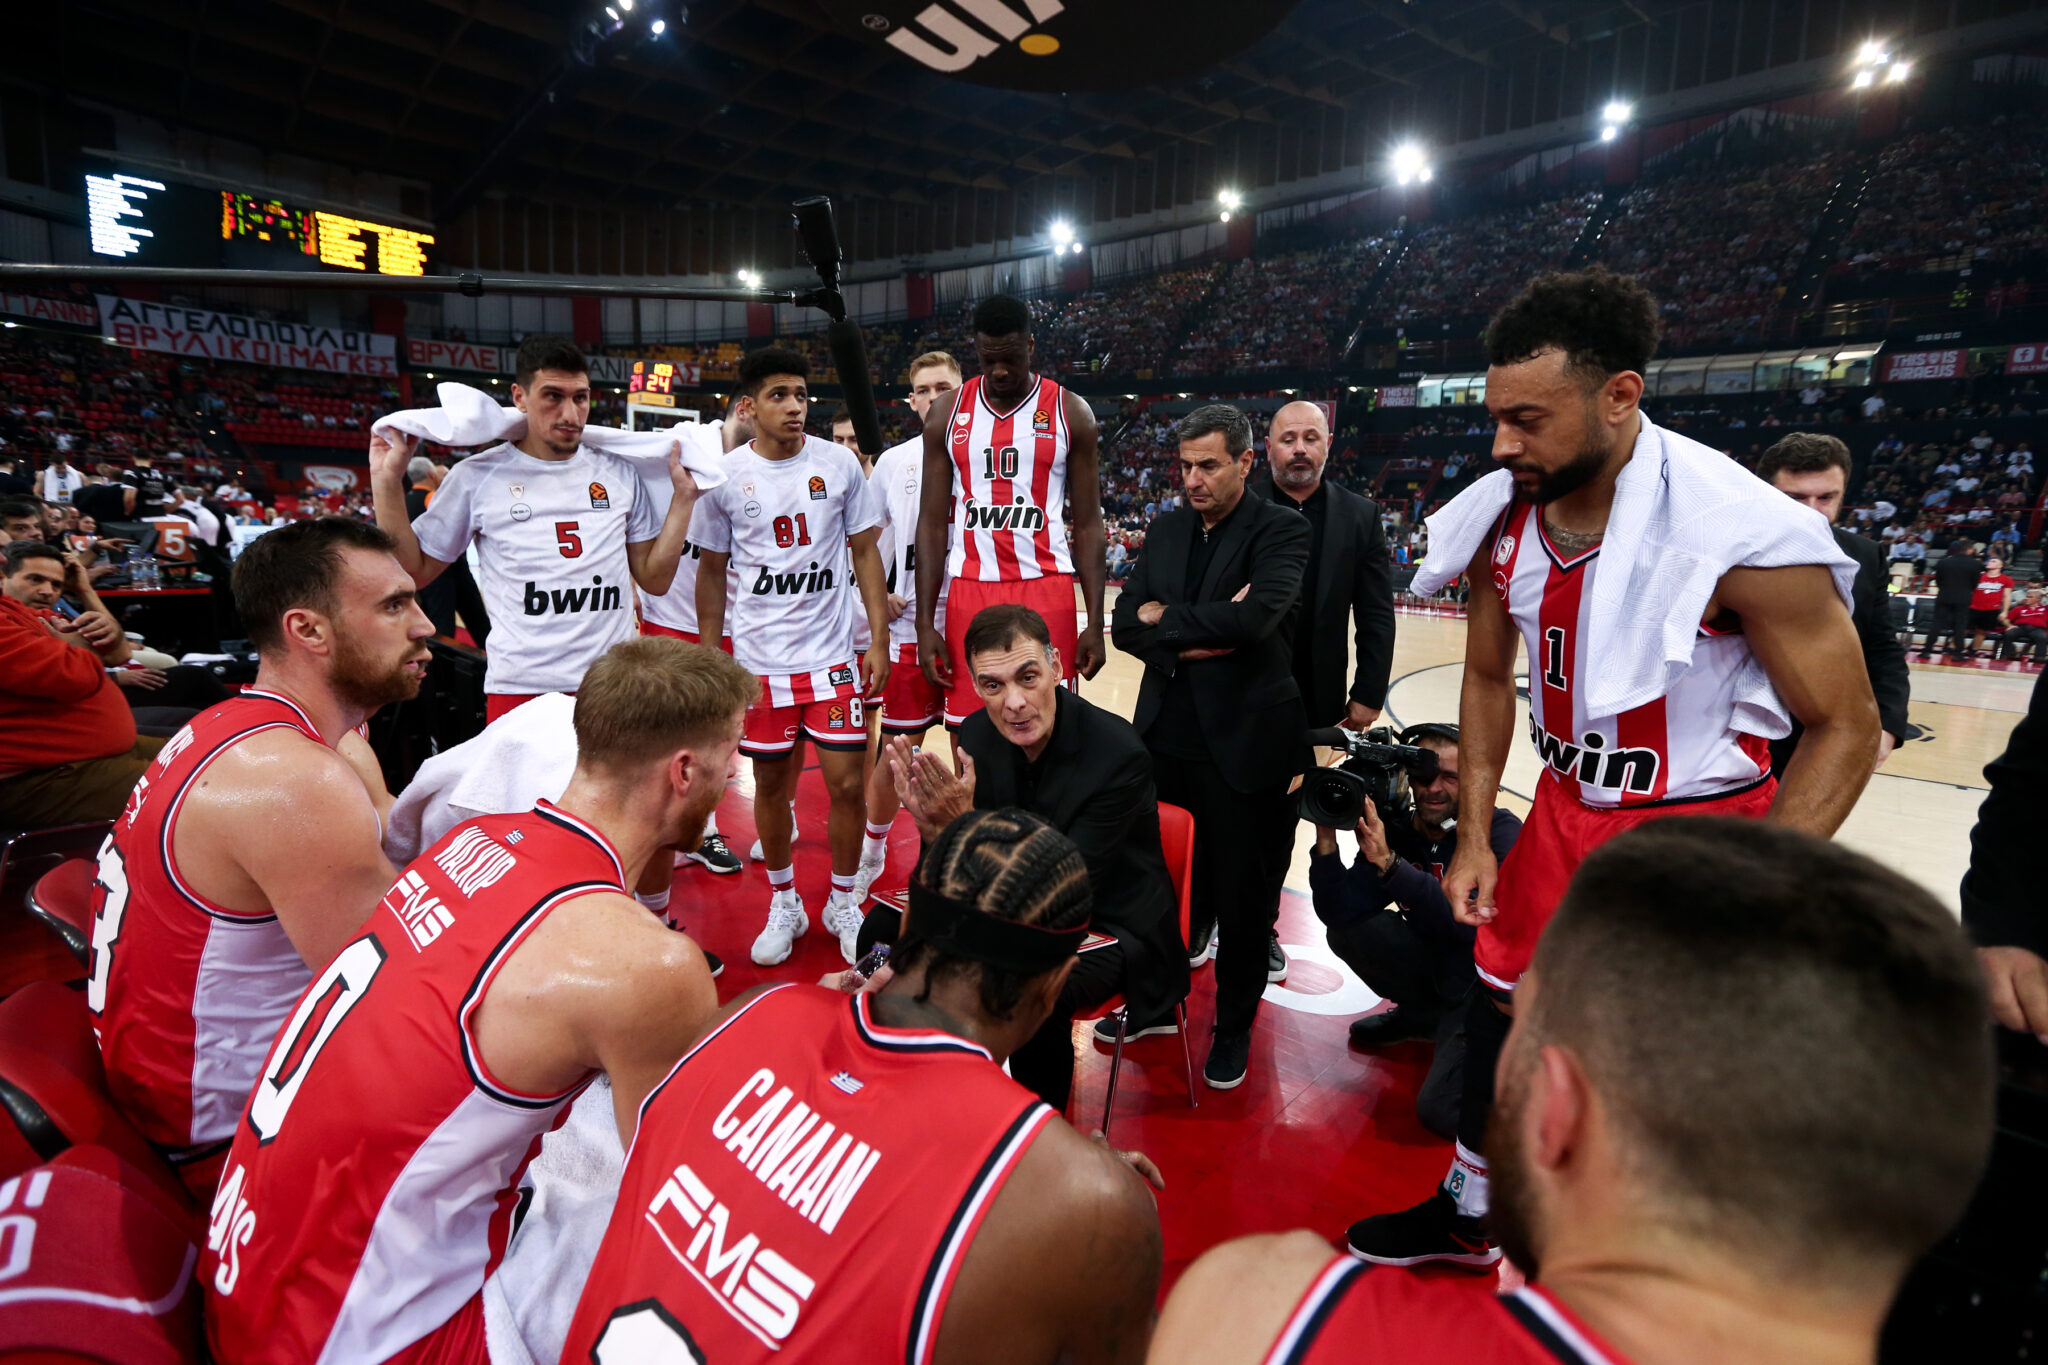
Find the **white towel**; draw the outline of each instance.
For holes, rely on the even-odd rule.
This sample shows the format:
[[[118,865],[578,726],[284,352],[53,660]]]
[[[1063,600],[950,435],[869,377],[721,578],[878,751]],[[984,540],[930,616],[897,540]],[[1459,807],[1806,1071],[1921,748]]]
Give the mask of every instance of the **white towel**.
[[[402,869],[461,822],[484,815],[529,811],[540,799],[558,800],[573,774],[578,754],[573,725],[574,697],[550,692],[513,709],[476,736],[426,760],[394,804],[383,843],[386,856]]]
[[[1721,577],[1733,567],[1771,568],[1805,564],[1827,565],[1844,602],[1851,605],[1856,564],[1837,547],[1825,517],[1768,485],[1717,450],[1657,426],[1645,417],[1631,458],[1620,473],[1595,575],[1587,657],[1601,662],[1585,684],[1588,719],[1611,717],[1664,695],[1671,680],[1689,666],[1703,613]],[[1502,468],[1482,478],[1428,519],[1430,551],[1412,586],[1415,593],[1430,594],[1463,573],[1515,492],[1511,473]],[[1753,657],[1737,680],[1734,729],[1772,739],[1789,733],[1791,717]]]
[[[397,431],[444,445],[470,447],[524,439],[527,428],[526,415],[515,408],[502,405],[491,395],[464,384],[445,382],[436,385],[440,407],[400,410],[375,420],[372,432]],[[685,432],[657,431],[636,432],[598,425],[586,425],[581,436],[584,446],[630,459],[640,466],[643,478],[664,476],[671,444],[680,440],[682,464],[692,473],[700,490],[711,490],[726,481],[722,458],[711,452],[717,444],[682,438]]]

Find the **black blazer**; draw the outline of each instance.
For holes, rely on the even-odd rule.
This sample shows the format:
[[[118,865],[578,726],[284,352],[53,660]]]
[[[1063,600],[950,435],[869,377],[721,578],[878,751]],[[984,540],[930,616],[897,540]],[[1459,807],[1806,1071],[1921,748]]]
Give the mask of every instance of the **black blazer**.
[[[1179,670],[1186,669],[1208,750],[1229,785],[1247,794],[1287,783],[1313,761],[1305,739],[1308,718],[1292,669],[1294,630],[1311,540],[1310,528],[1299,515],[1248,495],[1222,530],[1205,575],[1192,597],[1183,590],[1189,547],[1201,524],[1196,512],[1184,506],[1161,514],[1148,526],[1142,556],[1120,592],[1111,620],[1115,644],[1144,662],[1145,672],[1133,722],[1142,736],[1158,715],[1164,690]],[[1137,610],[1151,600],[1167,606],[1157,625],[1142,625]],[[1232,652],[1210,659],[1181,661],[1178,652],[1194,648],[1228,649]],[[1242,602],[1231,599],[1248,586]]]
[[[1907,736],[1910,677],[1904,648],[1890,619],[1885,564],[1877,542],[1837,527],[1832,530],[1838,547],[1858,565],[1852,589],[1852,614],[1883,729],[1900,742]],[[1770,745],[1774,773],[1782,774],[1804,729],[1794,719],[1792,733]]]
[[[1327,479],[1323,553],[1296,629],[1310,633],[1310,677],[1299,679],[1311,726],[1334,726],[1344,719],[1349,700],[1377,709],[1384,707],[1392,663],[1396,625],[1388,551],[1378,504]],[[1253,487],[1283,510],[1291,510],[1267,476]],[[1357,672],[1346,684],[1349,659],[1346,638],[1355,629]]]
[[[2040,837],[2040,813],[2048,802],[2048,673],[2041,674],[2033,689],[2028,713],[2013,730],[2006,751],[1984,770],[1991,789],[1984,799],[1971,835],[1973,857],[1961,887],[1962,920],[1975,943],[1983,947],[2018,946],[2048,956],[2048,891],[2044,891],[2035,841]]]
[[[1031,801],[1020,800],[1017,778],[1022,752],[1000,735],[984,710],[977,710],[959,727],[958,741],[976,765],[975,808],[1022,807],[1072,838],[1087,863],[1093,899],[1093,928],[1115,937],[1126,952],[1126,996],[1134,1019],[1151,1020],[1168,1012],[1190,992],[1187,954],[1179,926],[1178,904],[1163,855],[1151,757],[1135,729],[1127,722],[1062,688],[1057,690],[1055,723]]]

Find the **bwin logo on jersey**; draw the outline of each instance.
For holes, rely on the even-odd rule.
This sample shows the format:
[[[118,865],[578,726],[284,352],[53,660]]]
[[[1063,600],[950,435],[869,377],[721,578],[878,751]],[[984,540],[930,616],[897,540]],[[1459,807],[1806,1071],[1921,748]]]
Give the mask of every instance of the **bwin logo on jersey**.
[[[1587,786],[1642,795],[1654,791],[1660,766],[1660,755],[1652,748],[1622,748],[1605,753],[1605,736],[1589,730],[1576,745],[1543,729],[1532,719],[1529,726],[1540,760],[1563,777],[1574,777]]]
[[[965,530],[1040,530],[1046,525],[1045,512],[1020,496],[1014,505],[1005,506],[981,504],[970,497],[964,502]]]
[[[559,588],[543,589],[532,581],[524,584],[523,606],[526,616],[535,617],[551,614],[565,615],[589,611],[610,611],[620,609],[622,604],[621,590],[618,586],[603,587],[602,576],[593,576],[593,587],[563,589]]]
[[[814,560],[807,569],[790,572],[772,571],[765,566],[761,568],[751,590],[754,595],[788,596],[830,590],[837,586],[836,575],[831,567],[821,569]]]

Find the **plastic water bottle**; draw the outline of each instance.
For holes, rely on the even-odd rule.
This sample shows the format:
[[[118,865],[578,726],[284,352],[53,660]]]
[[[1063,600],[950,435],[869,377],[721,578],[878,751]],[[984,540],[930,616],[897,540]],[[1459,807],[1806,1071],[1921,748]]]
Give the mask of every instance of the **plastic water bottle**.
[[[161,588],[160,563],[154,556],[144,555],[141,562],[142,581],[139,586],[148,591],[157,591]]]

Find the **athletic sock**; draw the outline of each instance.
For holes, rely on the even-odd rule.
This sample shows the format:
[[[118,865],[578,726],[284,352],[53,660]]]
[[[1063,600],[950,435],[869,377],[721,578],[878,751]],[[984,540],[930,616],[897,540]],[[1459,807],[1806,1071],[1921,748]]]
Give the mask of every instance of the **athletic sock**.
[[[843,895],[850,898],[854,893],[856,882],[856,874],[840,874],[834,871],[831,875],[831,884],[832,892],[835,897]]]
[[[706,821],[704,829],[704,838],[709,838],[715,836],[719,833],[714,812]]]
[[[1488,1213],[1490,1184],[1486,1160],[1460,1142],[1455,1145],[1454,1160],[1443,1182],[1443,1188],[1453,1195],[1459,1214],[1469,1217],[1483,1218]]]
[[[644,906],[658,915],[665,915],[670,903],[672,888],[666,888],[656,893],[635,892],[635,899]]]
[[[794,871],[792,863],[779,869],[771,868],[767,870],[767,876],[772,892],[779,892],[793,889]]]
[[[888,840],[893,828],[893,823],[878,825],[870,821],[865,827],[862,854],[862,862],[881,861],[886,855]]]

